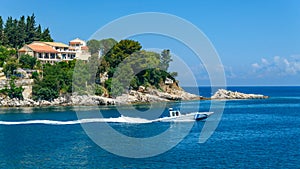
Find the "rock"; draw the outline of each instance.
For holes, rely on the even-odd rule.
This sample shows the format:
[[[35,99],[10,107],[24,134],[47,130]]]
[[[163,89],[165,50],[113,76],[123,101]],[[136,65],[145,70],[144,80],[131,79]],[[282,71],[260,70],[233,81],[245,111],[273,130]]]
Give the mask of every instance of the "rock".
[[[165,92],[162,92],[156,89],[148,89],[144,91],[146,92],[141,92],[132,90],[127,94],[123,94],[122,96],[118,96],[116,99],[118,103],[125,104],[136,103],[140,103],[159,102],[177,101],[180,100],[198,100],[203,98],[203,97],[188,93],[184,91],[180,90],[173,90],[173,91],[169,93]]]
[[[223,89],[219,89],[211,98],[212,99],[265,99],[269,97],[267,96],[266,96],[258,94],[248,94],[237,92],[235,92]]]
[[[42,106],[48,106],[52,105],[51,102],[44,100],[43,100],[39,102],[39,105]]]

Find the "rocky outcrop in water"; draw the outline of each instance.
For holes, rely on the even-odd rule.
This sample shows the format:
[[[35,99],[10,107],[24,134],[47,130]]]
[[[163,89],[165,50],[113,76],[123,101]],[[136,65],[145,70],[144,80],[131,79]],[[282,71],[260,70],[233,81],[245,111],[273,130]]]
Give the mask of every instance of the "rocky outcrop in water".
[[[123,95],[116,98],[117,102],[120,103],[126,104],[135,103],[141,103],[160,102],[176,101],[183,100],[199,100],[204,99],[203,97],[186,92],[182,90],[173,90],[172,93],[164,92],[162,92],[156,89],[148,89],[145,91],[141,92],[132,90],[126,94],[123,94]]]
[[[211,98],[212,99],[265,99],[269,97],[267,96],[266,96],[258,94],[248,94],[237,92],[235,90],[235,92],[223,89],[219,89]]]

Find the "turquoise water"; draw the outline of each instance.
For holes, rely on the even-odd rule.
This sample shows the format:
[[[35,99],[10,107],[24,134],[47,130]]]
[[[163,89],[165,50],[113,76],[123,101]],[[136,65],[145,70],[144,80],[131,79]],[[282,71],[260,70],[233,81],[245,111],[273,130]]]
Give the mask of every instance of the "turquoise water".
[[[261,93],[272,97],[266,100],[253,100],[227,101],[223,115],[218,127],[210,138],[203,144],[198,143],[199,136],[204,122],[195,123],[189,134],[174,148],[164,153],[154,157],[137,159],[117,156],[104,150],[92,141],[85,133],[80,124],[74,123],[78,119],[75,112],[78,108],[63,107],[45,108],[26,108],[14,109],[0,108],[0,168],[126,168],[240,168],[300,168],[300,87],[232,87],[229,89],[249,93]],[[113,128],[129,136],[144,138],[154,136],[165,131],[175,124],[167,123],[127,124],[116,121],[108,124]],[[166,107],[177,107],[181,104],[191,110],[200,103],[200,111],[208,111],[210,101],[191,101],[193,102],[171,103]],[[118,118],[120,115],[114,107],[101,107],[104,118]],[[209,88],[201,88],[200,92],[209,97],[211,92]],[[83,113],[88,113],[96,107],[81,108]],[[138,105],[137,110],[148,110],[148,106]],[[21,123],[35,120],[40,120],[37,124],[32,123],[24,124]],[[159,109],[161,105],[154,105],[151,110]],[[162,116],[167,115],[166,108]],[[69,122],[72,124],[65,124],[61,122]]]

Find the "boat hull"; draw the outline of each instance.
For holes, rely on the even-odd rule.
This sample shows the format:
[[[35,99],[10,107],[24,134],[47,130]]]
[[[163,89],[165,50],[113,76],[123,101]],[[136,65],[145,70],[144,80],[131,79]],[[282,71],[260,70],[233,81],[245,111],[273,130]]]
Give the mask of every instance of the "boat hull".
[[[196,119],[196,121],[200,121],[205,119],[211,115],[212,114],[214,113],[212,112],[195,112],[191,113],[185,114],[179,116],[167,117],[160,118],[155,121],[160,122],[194,122]],[[196,114],[197,115],[201,115],[201,117],[205,116],[206,118],[203,118],[195,119]]]

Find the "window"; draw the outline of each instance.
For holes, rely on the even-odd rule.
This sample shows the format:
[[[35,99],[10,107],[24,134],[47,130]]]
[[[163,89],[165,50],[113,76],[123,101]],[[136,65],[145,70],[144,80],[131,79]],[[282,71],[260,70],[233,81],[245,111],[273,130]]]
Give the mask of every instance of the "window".
[[[50,54],[51,59],[55,59],[55,54],[53,53]]]

